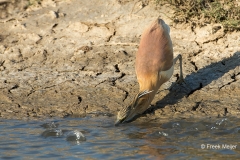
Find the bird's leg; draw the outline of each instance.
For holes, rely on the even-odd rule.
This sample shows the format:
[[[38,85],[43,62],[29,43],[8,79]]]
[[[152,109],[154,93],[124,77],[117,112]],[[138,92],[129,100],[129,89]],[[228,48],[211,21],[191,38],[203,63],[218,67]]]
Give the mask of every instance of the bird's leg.
[[[183,78],[182,65],[182,57],[180,53],[179,55],[176,55],[178,56],[173,59],[173,65],[175,65],[177,60],[179,59],[180,63],[180,76],[177,81],[177,83],[172,84],[169,88],[169,90],[173,90],[171,89],[178,83],[179,84],[183,82],[186,84]]]
[[[176,61],[179,60],[180,64],[180,76],[178,80],[177,79],[177,83],[181,83],[184,82],[185,83],[184,79],[183,78],[182,65],[182,57],[180,53],[176,58],[173,59],[173,65],[175,65]]]

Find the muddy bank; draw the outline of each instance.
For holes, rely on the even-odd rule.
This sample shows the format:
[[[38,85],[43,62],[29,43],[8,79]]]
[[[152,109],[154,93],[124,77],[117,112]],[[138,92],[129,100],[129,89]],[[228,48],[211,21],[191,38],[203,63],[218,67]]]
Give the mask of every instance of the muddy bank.
[[[168,17],[173,13],[168,6],[156,7],[155,2],[133,2],[113,0],[107,1],[70,0],[64,1],[43,0],[40,5],[33,5],[25,9],[8,9],[0,20],[0,118],[26,118],[78,116],[84,116],[88,115],[95,116],[99,115],[114,116],[121,107],[129,104],[138,90],[138,86],[134,69],[135,56],[142,31],[150,22],[160,16],[171,26],[171,36],[173,43],[175,56],[180,53],[183,55],[183,71],[186,84],[175,85],[179,72],[178,63],[175,68],[174,75],[169,82],[163,85],[156,96],[148,113],[140,119],[156,119],[161,117],[218,116],[238,115],[240,111],[240,32],[225,33],[221,24],[206,24],[205,26],[192,28],[187,25],[174,24]]]

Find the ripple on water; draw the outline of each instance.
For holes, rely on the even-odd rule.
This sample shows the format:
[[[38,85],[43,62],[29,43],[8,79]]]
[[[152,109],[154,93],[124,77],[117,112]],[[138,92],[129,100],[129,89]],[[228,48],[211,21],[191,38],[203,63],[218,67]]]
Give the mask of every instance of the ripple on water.
[[[59,137],[63,135],[63,131],[60,129],[48,129],[44,131],[41,135],[46,138],[49,137]]]
[[[67,141],[73,142],[77,141],[75,142],[86,141],[86,139],[82,132],[78,131],[79,130],[75,130],[73,131],[69,131],[71,132],[67,133],[66,138]]]
[[[216,150],[206,149],[201,149],[201,144],[208,145],[206,144],[216,145],[221,144],[238,145],[238,139],[240,139],[240,123],[239,119],[224,118],[212,119],[174,119],[169,122],[153,123],[144,122],[144,126],[138,122],[129,123],[118,127],[114,127],[114,120],[108,117],[98,117],[94,118],[69,118],[56,120],[44,123],[40,121],[24,121],[4,120],[0,122],[0,159],[15,158],[22,157],[27,160],[30,157],[35,159],[50,158],[73,159],[155,159],[185,159],[189,158],[196,159],[205,159],[210,157],[219,158],[223,157],[234,158],[240,158],[240,146],[235,149],[228,149],[224,148]]]
[[[47,122],[49,123],[45,123],[41,125],[40,126],[46,129],[58,128],[59,124],[54,122]]]
[[[41,125],[40,126],[47,130],[42,132],[41,136],[46,138],[51,137],[65,137],[66,141],[67,141],[73,144],[78,144],[83,141],[86,141],[86,138],[83,133],[77,130],[63,130],[58,128],[59,126],[60,125],[54,122],[47,122],[49,123],[45,123]]]

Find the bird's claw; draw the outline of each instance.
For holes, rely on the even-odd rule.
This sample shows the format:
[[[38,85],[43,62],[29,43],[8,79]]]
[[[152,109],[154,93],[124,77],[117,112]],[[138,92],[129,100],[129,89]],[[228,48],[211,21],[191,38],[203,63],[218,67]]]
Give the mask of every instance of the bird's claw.
[[[186,85],[185,79],[184,81],[183,77],[181,77],[175,82],[179,84],[185,83]]]
[[[177,83],[173,83],[173,85],[168,89],[171,90],[172,90],[173,87],[177,85],[175,84],[180,84],[185,83],[186,85],[186,83],[183,78],[179,78],[176,82]]]

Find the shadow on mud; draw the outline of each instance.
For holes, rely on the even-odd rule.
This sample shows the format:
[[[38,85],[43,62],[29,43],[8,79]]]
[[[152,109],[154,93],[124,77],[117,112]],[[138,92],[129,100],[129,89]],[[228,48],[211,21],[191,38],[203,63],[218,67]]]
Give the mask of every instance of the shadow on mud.
[[[167,95],[157,102],[155,106],[151,106],[145,113],[151,113],[158,109],[163,108],[167,105],[171,105],[175,104],[184,97],[188,97],[196,91],[208,85],[213,81],[218,79],[231,70],[237,68],[235,67],[240,66],[240,52],[238,51],[236,52],[235,52],[233,56],[227,58],[215,63],[213,63],[205,67],[200,69],[196,72],[186,76],[184,80],[186,84],[182,83],[183,84],[172,84],[169,94]],[[236,78],[233,75],[232,79]]]

